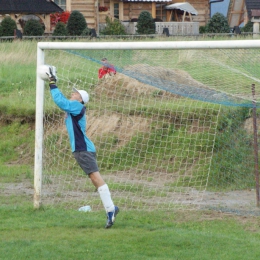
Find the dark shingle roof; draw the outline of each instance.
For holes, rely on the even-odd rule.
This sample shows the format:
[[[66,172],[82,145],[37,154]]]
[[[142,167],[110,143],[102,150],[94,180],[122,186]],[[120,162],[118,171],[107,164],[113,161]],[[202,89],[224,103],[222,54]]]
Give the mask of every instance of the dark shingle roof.
[[[49,0],[0,0],[0,13],[4,14],[17,13],[47,13],[62,12],[63,10],[58,5],[53,2]]]
[[[248,15],[249,19],[253,18],[251,17],[254,16],[259,16],[260,6],[260,1],[258,0],[246,0],[246,2],[245,2]]]
[[[246,0],[246,2],[245,2],[247,10],[250,11],[253,9],[260,9],[260,1],[258,0]]]
[[[260,10],[260,1],[258,0],[246,0],[246,9],[250,12],[252,10]]]

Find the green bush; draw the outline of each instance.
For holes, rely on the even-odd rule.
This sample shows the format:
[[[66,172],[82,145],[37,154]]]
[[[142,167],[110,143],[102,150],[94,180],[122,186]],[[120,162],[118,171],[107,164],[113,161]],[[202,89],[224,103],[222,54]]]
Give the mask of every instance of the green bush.
[[[107,35],[126,35],[125,29],[124,27],[118,19],[115,19],[113,22],[107,15],[106,20],[106,26],[100,33],[100,34]]]
[[[229,27],[227,18],[222,14],[221,13],[217,13],[213,15],[206,26],[206,32],[209,33],[229,33],[230,31],[230,27]]]
[[[200,26],[199,29],[199,33],[201,34],[206,33],[206,26]]]
[[[85,28],[82,33],[81,36],[90,36],[91,32],[91,29],[89,28]]]
[[[44,32],[44,28],[42,24],[38,20],[30,19],[32,20],[28,20],[25,25],[23,29],[24,35],[29,36],[42,36]]]
[[[151,14],[147,11],[142,11],[139,16],[138,18],[137,27],[137,33],[140,34],[155,34],[155,24],[154,19],[153,19]]]
[[[249,21],[245,26],[241,28],[241,31],[244,32],[253,32],[253,22]]]
[[[3,30],[1,24],[0,25],[0,37],[3,36]]]
[[[66,25],[62,22],[58,22],[55,27],[53,34],[53,36],[67,36],[68,33],[67,32]]]
[[[9,17],[6,17],[2,20],[1,25],[1,29],[2,27],[0,34],[1,32],[0,36],[2,33],[2,36],[14,36],[14,30],[17,29],[17,26],[15,21],[8,16]]]
[[[68,34],[74,36],[78,36],[82,35],[83,31],[87,28],[87,23],[83,15],[78,11],[72,11],[72,12],[68,20],[67,27]]]

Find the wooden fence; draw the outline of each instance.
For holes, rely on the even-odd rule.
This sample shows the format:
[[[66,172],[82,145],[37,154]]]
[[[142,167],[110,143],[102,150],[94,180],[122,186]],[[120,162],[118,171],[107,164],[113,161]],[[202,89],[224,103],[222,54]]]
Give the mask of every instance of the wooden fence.
[[[199,22],[155,22],[156,32],[156,34],[162,34],[165,32],[164,29],[168,29],[169,35],[198,35],[199,33]],[[137,27],[136,29],[137,22],[122,22],[126,30],[126,33],[130,35],[135,34],[136,34]]]

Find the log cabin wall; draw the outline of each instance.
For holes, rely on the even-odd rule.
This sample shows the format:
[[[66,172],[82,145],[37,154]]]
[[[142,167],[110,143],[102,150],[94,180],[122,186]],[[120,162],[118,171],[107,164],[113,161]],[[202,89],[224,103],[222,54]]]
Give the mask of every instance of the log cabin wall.
[[[141,11],[146,10],[150,12],[153,14],[153,10],[152,12],[153,6],[156,10],[156,14],[152,17],[157,18],[158,18],[164,21],[166,20],[166,12],[163,7],[167,4],[179,3],[180,2],[184,2],[186,1],[178,0],[173,0],[172,2],[164,3],[156,2],[138,2],[140,3],[132,2],[125,2],[123,3],[123,7],[124,11],[123,20],[130,20],[136,18],[140,15]],[[199,22],[201,26],[205,26],[208,22],[210,18],[210,8],[209,1],[207,0],[189,0],[188,2],[198,11],[198,15],[197,16],[193,16],[193,21],[195,22]]]
[[[128,20],[137,19],[142,11],[149,11],[152,15],[152,3],[142,2],[138,3],[134,2],[125,2],[124,5],[124,10],[123,17],[124,15],[124,20]]]
[[[77,10],[78,11],[81,13],[82,13],[86,20],[88,28],[96,28],[97,26],[97,8],[95,5],[95,0],[70,0],[70,7],[71,11]],[[66,8],[69,9],[69,7]]]
[[[164,21],[166,20],[166,12],[163,7],[163,6],[167,4],[171,4],[186,1],[180,0],[174,0],[171,2],[166,3],[158,2],[123,2],[119,0],[71,0],[67,0],[70,5],[70,11],[77,10],[83,14],[86,19],[88,27],[97,29],[97,23],[105,23],[105,17],[108,16],[114,19],[115,6],[119,7],[119,20],[124,21],[129,21],[132,19],[138,18],[141,12],[145,10],[150,12],[154,18],[158,18]],[[210,19],[209,14],[210,16],[209,8],[210,8],[208,0],[189,0],[188,2],[198,11],[198,15],[193,17],[193,22],[199,22],[200,26],[205,26]],[[108,11],[104,12],[99,12],[97,5],[102,6],[108,7]],[[66,8],[69,9],[69,7]]]

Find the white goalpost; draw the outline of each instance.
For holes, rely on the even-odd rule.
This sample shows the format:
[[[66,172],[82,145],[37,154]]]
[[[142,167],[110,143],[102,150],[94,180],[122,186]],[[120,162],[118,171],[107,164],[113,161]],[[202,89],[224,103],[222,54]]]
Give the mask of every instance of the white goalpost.
[[[243,126],[252,107],[250,87],[252,83],[259,84],[260,80],[258,67],[260,40],[231,40],[229,41],[180,41],[134,42],[39,42],[37,46],[37,70],[41,65],[49,64],[57,67],[58,85],[64,95],[68,95],[74,86],[87,90],[90,95],[90,101],[87,107],[87,134],[97,147],[97,157],[101,173],[108,184],[117,204],[122,208],[131,209],[193,209],[203,206],[203,197],[207,189],[234,189],[254,185],[254,155],[249,141],[253,133]],[[34,187],[34,207],[38,208],[43,204],[52,204],[78,208],[84,205],[91,205],[93,209],[101,207],[98,196],[87,178],[72,159],[64,124],[64,116],[51,100],[47,84],[37,74],[36,89],[35,141]],[[105,56],[118,72],[114,75],[98,79],[98,70]],[[243,174],[247,174],[246,182]]]

